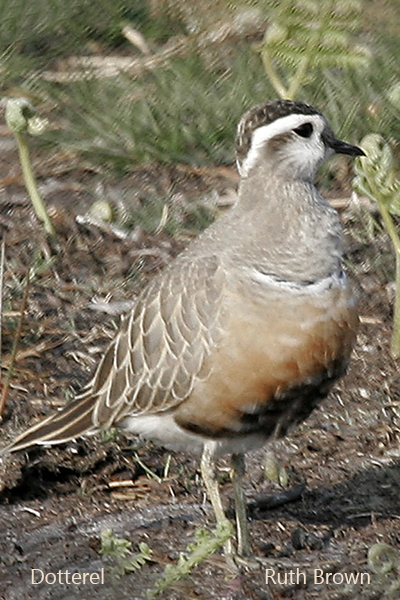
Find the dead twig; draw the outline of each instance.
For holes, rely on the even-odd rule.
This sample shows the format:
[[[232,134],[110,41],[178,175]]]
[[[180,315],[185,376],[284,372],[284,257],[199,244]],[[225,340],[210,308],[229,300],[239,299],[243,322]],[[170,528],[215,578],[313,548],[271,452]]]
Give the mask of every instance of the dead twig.
[[[9,355],[3,356],[3,366],[7,368],[13,367],[13,361],[14,359],[14,364],[19,361],[27,358],[36,357],[40,356],[42,353],[48,350],[53,349],[61,345],[65,342],[65,339],[60,339],[52,342],[46,341],[42,341],[35,344],[26,348],[21,349],[17,352],[15,357],[13,357],[13,352]]]
[[[29,269],[26,278],[24,290],[21,305],[20,316],[14,338],[9,367],[6,377],[0,400],[0,419],[1,421],[4,410],[14,367],[16,360],[18,347],[22,331],[23,322],[27,305],[29,291],[31,278],[31,269]]]
[[[133,45],[139,49],[142,53],[146,55],[150,55],[151,51],[144,37],[138,30],[134,28],[127,24],[122,30],[123,36]]]

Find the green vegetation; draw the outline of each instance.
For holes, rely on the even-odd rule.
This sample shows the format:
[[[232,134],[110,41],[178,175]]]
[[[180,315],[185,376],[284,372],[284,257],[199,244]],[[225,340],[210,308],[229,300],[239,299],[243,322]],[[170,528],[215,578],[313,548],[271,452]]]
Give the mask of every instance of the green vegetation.
[[[62,0],[37,0],[34,4],[28,0],[3,0],[0,4],[0,41],[1,73],[4,88],[21,84],[25,87],[27,81],[31,82],[33,78],[40,77],[40,72],[54,65],[58,59],[66,58],[75,53],[89,54],[98,43],[104,50],[122,46],[125,41],[121,31],[123,20],[134,20],[141,24],[152,22],[148,3],[144,0],[137,0],[133,3],[128,0],[89,0],[84,2],[77,0],[66,2]]]
[[[384,593],[380,597],[389,600],[398,598],[400,591],[400,562],[399,557],[395,549],[391,546],[385,543],[380,542],[371,546],[368,552],[368,565],[370,569],[376,577],[373,587]]]
[[[57,237],[55,231],[42,198],[38,190],[30,158],[27,137],[29,134],[34,135],[40,135],[44,128],[45,122],[36,115],[36,111],[29,101],[23,98],[9,99],[6,109],[6,121],[16,138],[24,181],[37,217],[43,223],[46,234],[54,240]]]
[[[101,547],[100,552],[104,559],[108,559],[113,563],[110,569],[111,575],[115,578],[121,577],[126,573],[140,569],[145,563],[152,560],[152,550],[144,543],[139,544],[139,552],[135,553],[131,552],[132,543],[124,538],[117,538],[112,530],[104,530],[101,534]]]
[[[318,0],[298,1],[289,0],[269,2],[268,12],[271,16],[260,50],[266,73],[276,92],[281,98],[296,99],[300,90],[311,83],[316,76],[318,68],[325,70],[338,68],[367,70],[371,57],[368,47],[355,44],[350,34],[360,31],[362,8],[362,0],[333,0],[322,2]],[[281,76],[281,71],[286,77]]]
[[[233,534],[233,525],[227,520],[219,524],[213,532],[203,529],[196,530],[194,534],[195,542],[189,544],[185,553],[181,553],[176,564],[169,564],[165,567],[163,575],[156,581],[153,589],[148,591],[146,595],[148,600],[154,600],[177,582],[190,574],[193,569],[217,551]],[[125,574],[140,569],[149,561],[153,561],[153,551],[144,543],[139,544],[139,552],[131,553],[132,543],[124,538],[117,538],[112,530],[106,530],[101,533],[101,547],[100,552],[103,557],[111,562],[110,573],[115,578],[120,578]]]
[[[198,529],[195,533],[195,542],[187,547],[187,557],[181,552],[177,564],[171,564],[166,566],[162,577],[156,581],[154,588],[148,592],[146,596],[148,600],[154,600],[173,585],[184,577],[190,574],[193,568],[200,564],[221,548],[224,544],[233,534],[233,526],[228,520],[219,523],[214,531],[210,532],[204,529]]]
[[[400,237],[393,217],[400,217],[400,181],[396,176],[396,169],[392,151],[388,143],[378,134],[369,134],[362,140],[361,145],[367,155],[357,161],[355,167],[357,175],[353,183],[355,190],[367,196],[377,203],[383,222],[392,242],[396,259],[396,293],[394,311],[394,321],[391,345],[391,351],[394,358],[400,358]]]
[[[296,0],[266,3],[260,0],[204,2],[135,2],[134,7],[126,0],[77,3],[64,3],[59,0],[38,0],[34,7],[25,1],[4,0],[1,7],[0,30],[3,90],[36,98],[40,111],[47,111],[52,127],[45,137],[52,146],[65,148],[96,163],[126,171],[134,165],[152,162],[196,164],[227,164],[233,161],[233,140],[237,119],[251,105],[282,94],[319,105],[342,136],[355,141],[371,131],[400,138],[399,108],[390,100],[400,81],[399,65],[395,59],[400,49],[400,36],[379,29],[379,22],[366,0],[331,0],[327,2]],[[141,49],[128,41],[123,33],[127,24],[142,40]],[[389,6],[395,19],[398,11],[396,2],[385,3],[385,15]]]
[[[69,123],[68,127],[47,136],[48,141],[82,154],[97,163],[107,162],[120,169],[127,169],[133,164],[144,164],[154,161],[166,163],[181,163],[200,165],[213,163],[226,164],[232,161],[232,141],[235,135],[236,125],[245,108],[255,102],[261,102],[273,93],[259,83],[263,78],[262,66],[257,63],[255,53],[243,45],[243,52],[236,57],[228,72],[222,74],[208,69],[203,58],[192,53],[187,58],[176,58],[164,67],[133,79],[128,74],[122,73],[116,78],[102,79],[94,78],[73,82],[67,86],[60,87],[45,83],[46,94],[62,108],[64,118]],[[246,78],[248,91],[255,90],[252,100],[242,101],[241,82]]]

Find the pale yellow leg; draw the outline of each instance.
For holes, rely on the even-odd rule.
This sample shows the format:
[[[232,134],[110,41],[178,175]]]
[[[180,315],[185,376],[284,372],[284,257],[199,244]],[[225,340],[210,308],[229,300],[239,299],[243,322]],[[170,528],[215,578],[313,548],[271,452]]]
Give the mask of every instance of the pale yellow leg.
[[[233,454],[231,458],[231,465],[232,467],[231,476],[233,487],[235,506],[237,529],[237,552],[239,556],[250,556],[252,555],[249,536],[246,504],[243,487],[243,479],[245,472],[245,462],[243,454]]]
[[[218,483],[215,476],[215,457],[216,443],[211,441],[205,443],[201,461],[201,473],[207,492],[210,501],[213,507],[217,523],[224,523],[227,519],[222,504]],[[228,563],[233,564],[232,557],[234,553],[232,541],[230,538],[224,545],[224,550]]]

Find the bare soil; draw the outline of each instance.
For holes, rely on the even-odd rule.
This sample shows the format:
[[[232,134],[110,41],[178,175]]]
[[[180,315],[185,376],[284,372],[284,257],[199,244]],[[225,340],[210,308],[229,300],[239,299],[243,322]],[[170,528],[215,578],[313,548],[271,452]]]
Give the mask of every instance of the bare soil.
[[[349,373],[306,422],[273,448],[290,479],[286,489],[268,481],[264,474],[265,450],[248,456],[246,485],[252,541],[255,554],[265,562],[257,568],[230,572],[221,554],[215,554],[161,596],[172,600],[201,599],[254,600],[279,599],[400,598],[400,592],[390,592],[393,574],[378,576],[368,567],[367,552],[376,542],[386,542],[398,552],[400,543],[400,462],[399,457],[400,397],[398,364],[390,356],[393,257],[385,233],[379,230],[369,237],[364,213],[356,205],[344,203],[341,214],[345,227],[348,268],[359,290],[362,322]],[[112,226],[78,223],[74,217],[84,214],[99,195],[99,183],[103,182],[105,196],[144,204],[150,194],[172,195],[181,203],[197,202],[202,198],[231,196],[236,180],[234,171],[213,169],[194,170],[151,166],[112,181],[63,155],[50,159],[38,152],[35,161],[40,183],[59,235],[59,251],[52,265],[42,257],[52,254],[31,208],[22,183],[12,138],[0,131],[0,227],[7,242],[3,310],[3,365],[7,367],[19,318],[26,274],[33,264],[39,273],[29,287],[18,354],[0,430],[1,447],[32,421],[63,405],[88,379],[116,326],[118,318],[93,308],[93,297],[115,301],[131,300],[143,284],[187,243],[188,236],[171,237],[162,231],[150,235],[138,224],[124,240]],[[204,496],[197,459],[131,440],[119,435],[115,440],[86,439],[50,449],[39,449],[6,457],[0,463],[0,600],[143,599],[168,564],[176,562],[200,527],[214,528],[213,514]],[[100,554],[100,533],[107,529],[132,542],[133,552],[144,541],[153,549],[153,560],[138,570],[113,579],[108,568],[113,565]],[[105,567],[105,584],[31,584],[32,568],[49,573],[98,572]],[[314,581],[315,568],[325,573],[369,573],[371,582],[352,584]],[[232,494],[225,463],[221,461],[221,485],[226,506],[232,515]],[[280,582],[265,584],[265,568],[280,572]],[[341,195],[349,197],[348,180],[341,181]],[[307,574],[291,585],[289,572]],[[146,468],[161,479],[148,476]],[[117,488],[115,481],[126,482]]]

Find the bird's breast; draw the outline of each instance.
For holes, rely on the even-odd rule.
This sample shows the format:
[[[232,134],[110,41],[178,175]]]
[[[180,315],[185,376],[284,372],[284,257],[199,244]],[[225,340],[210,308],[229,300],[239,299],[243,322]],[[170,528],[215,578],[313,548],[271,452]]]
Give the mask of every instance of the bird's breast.
[[[269,437],[277,432],[283,434],[293,424],[307,416],[319,399],[325,396],[334,382],[345,371],[355,338],[358,320],[354,296],[346,279],[337,277],[295,290],[283,285],[260,291],[256,286],[249,286],[246,294],[241,290],[230,290],[226,297],[219,341],[204,367],[205,377],[198,379],[191,395],[176,411],[175,421],[186,430],[216,438],[226,438],[257,433]]]

